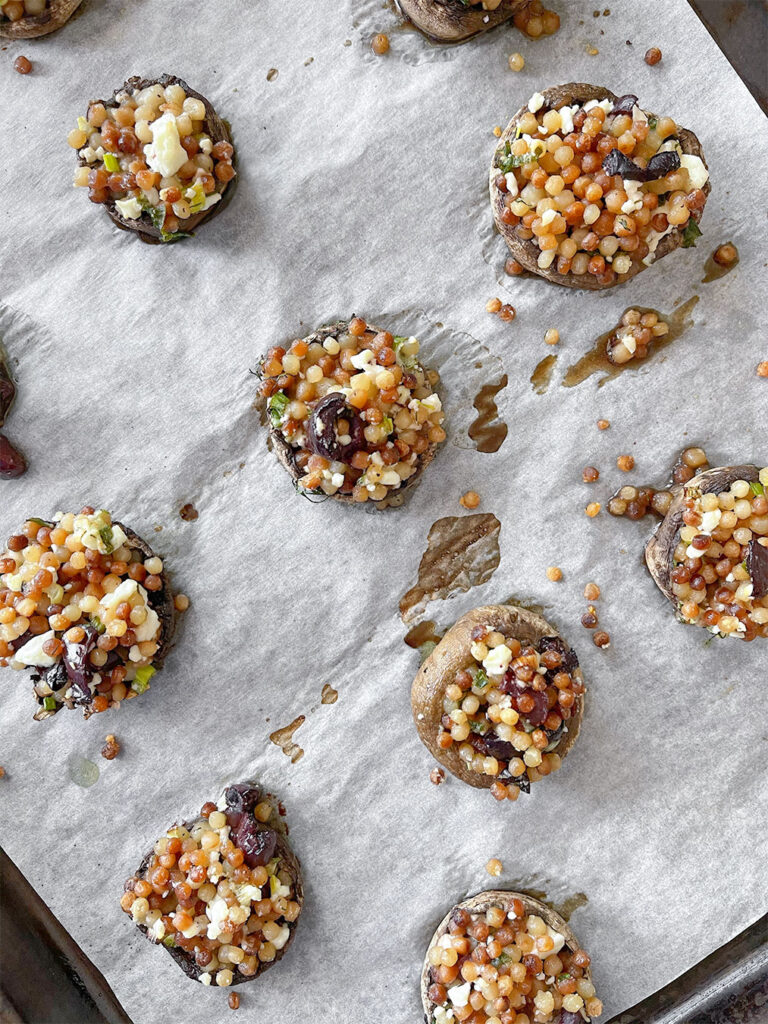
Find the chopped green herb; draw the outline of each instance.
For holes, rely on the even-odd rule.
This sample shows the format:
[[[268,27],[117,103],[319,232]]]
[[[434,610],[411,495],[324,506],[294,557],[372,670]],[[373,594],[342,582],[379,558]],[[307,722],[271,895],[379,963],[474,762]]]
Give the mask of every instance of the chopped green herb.
[[[271,396],[267,404],[268,413],[270,417],[272,425],[275,429],[279,427],[288,405],[290,404],[290,399],[283,391],[279,391]]]
[[[494,967],[498,968],[497,969],[505,967],[511,963],[511,957],[506,953],[502,953],[496,958],[491,961]]]
[[[90,624],[98,633],[103,634],[107,628],[102,621],[96,616],[92,616],[90,620]]]
[[[57,702],[55,698],[51,696],[43,698],[43,705],[45,710],[56,710],[57,706]]]
[[[489,684],[489,680],[485,672],[482,668],[477,668],[474,675],[473,684],[473,689],[485,689]]]
[[[469,725],[472,732],[483,736],[490,728],[489,723],[485,720],[482,721],[470,720]]]
[[[695,243],[698,238],[702,236],[702,232],[697,223],[693,218],[690,218],[683,233],[682,247],[686,248],[695,247]]]
[[[518,155],[508,155],[501,159],[498,164],[500,170],[506,174],[514,168],[530,163],[537,162],[540,154],[531,152]]]
[[[133,690],[141,695],[148,689],[150,680],[157,670],[151,666],[143,666],[137,669],[135,677],[131,685]]]
[[[99,536],[103,542],[106,554],[110,554],[114,552],[114,547],[112,529],[112,525],[104,525],[98,529]]]
[[[46,527],[51,528],[55,525],[53,524],[55,523],[47,521],[43,519],[34,517],[30,517],[29,521],[33,522],[38,525],[42,527]]]
[[[104,165],[107,171],[111,173],[115,173],[120,171],[120,164],[118,159],[113,153],[105,152],[103,159]]]
[[[648,117],[648,124],[650,129],[653,130],[657,127],[658,122],[656,117]]]
[[[570,973],[565,972],[558,975],[557,980],[560,982],[570,981],[572,977]]]
[[[176,943],[174,938],[171,934],[162,939],[163,944],[170,948],[175,947]]]
[[[759,496],[764,495],[765,491],[763,484],[758,481],[751,481],[750,484],[750,488],[752,492],[755,496]]]
[[[392,418],[387,416],[382,419],[381,427],[385,430],[386,434],[390,434],[394,431],[394,426]]]
[[[407,355],[402,352],[402,346],[411,339],[405,336],[395,336],[393,345],[399,364],[406,369],[415,369],[418,365],[418,359],[416,355]]]

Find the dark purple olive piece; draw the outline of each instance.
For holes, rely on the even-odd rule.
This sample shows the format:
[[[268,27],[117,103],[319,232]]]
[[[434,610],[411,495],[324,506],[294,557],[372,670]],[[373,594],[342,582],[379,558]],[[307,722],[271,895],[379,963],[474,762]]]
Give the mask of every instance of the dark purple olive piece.
[[[638,97],[632,94],[626,94],[617,99],[611,111],[611,115],[622,114],[631,115],[634,106],[638,104]]]
[[[573,1012],[562,1009],[557,1024],[583,1024],[584,1019],[579,1012]]]
[[[646,171],[647,175],[647,180],[655,180],[664,177],[668,174],[680,168],[681,164],[679,152],[673,150],[669,150],[655,153],[648,162]]]
[[[75,704],[90,704],[93,697],[89,684],[95,671],[89,660],[89,655],[96,646],[99,634],[93,626],[84,626],[85,638],[79,642],[75,642],[64,639],[65,648],[63,658],[65,668],[73,689],[77,695],[75,699]]]
[[[507,761],[518,755],[518,751],[514,748],[512,744],[497,737],[494,734],[482,735],[471,732],[468,739],[473,748],[488,756],[492,756],[498,759]]]
[[[245,782],[238,784],[234,784],[226,788],[224,795],[226,800],[227,808],[237,812],[246,814],[252,811],[255,806],[260,802],[261,796],[261,791],[256,787],[251,786]]]
[[[11,479],[19,477],[26,472],[27,466],[24,456],[16,449],[4,435],[0,434],[0,478],[5,479]]]
[[[753,599],[760,599],[768,594],[768,549],[760,544],[757,539],[752,539],[748,545],[746,568],[750,576],[753,587],[752,595]]]
[[[14,652],[21,649],[27,642],[33,638],[33,633],[29,629],[14,640],[9,641],[8,644]]]
[[[561,667],[565,669],[569,674],[573,674],[579,667],[579,662],[575,651],[564,643],[561,637],[557,636],[543,637],[540,641],[538,647],[541,654],[545,653],[546,651],[553,650],[560,654],[563,660]],[[554,672],[561,671],[558,667]]]
[[[15,386],[6,364],[0,354],[0,428],[3,424],[6,416],[13,402],[16,392]]]
[[[251,813],[242,815],[231,835],[232,842],[243,852],[245,863],[251,868],[267,865],[274,855],[277,843],[277,835],[275,831],[256,822]]]
[[[605,157],[602,163],[602,167],[605,172],[610,175],[620,175],[623,179],[628,180],[644,181],[647,180],[647,174],[645,169],[641,168],[635,163],[625,154],[618,149],[612,149]]]
[[[313,409],[308,421],[306,447],[316,454],[331,461],[348,463],[356,452],[365,448],[364,425],[357,411],[347,405],[344,394],[336,392],[325,396]],[[344,444],[339,441],[337,423],[342,417],[349,422],[349,442]]]

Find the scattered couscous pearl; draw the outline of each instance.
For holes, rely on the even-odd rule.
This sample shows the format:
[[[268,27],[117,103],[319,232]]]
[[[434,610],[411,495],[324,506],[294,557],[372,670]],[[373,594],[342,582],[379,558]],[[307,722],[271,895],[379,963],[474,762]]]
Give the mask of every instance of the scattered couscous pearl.
[[[662,53],[660,49],[656,47],[648,49],[644,58],[646,64],[653,66],[659,63],[662,58]]]
[[[14,62],[14,69],[20,74],[25,75],[31,72],[33,66],[30,60],[21,54]]]
[[[599,478],[599,470],[593,466],[585,466],[582,472],[582,478],[585,483],[595,483]]]
[[[610,426],[610,421],[605,419],[601,419],[597,421],[598,429],[602,431],[607,430]]]
[[[174,604],[177,611],[185,611],[189,608],[190,602],[189,598],[183,594],[177,594],[174,599]]]
[[[446,775],[444,769],[435,766],[430,773],[430,782],[436,786],[441,785],[445,780]]]
[[[549,580],[555,582],[561,581],[563,577],[563,571],[558,567],[548,567],[546,571],[546,575]]]
[[[509,56],[508,63],[510,70],[517,72],[521,71],[525,65],[525,61],[523,56],[518,51]]]
[[[600,597],[601,592],[600,588],[597,584],[590,582],[585,586],[584,593],[585,600],[594,601]]]
[[[485,307],[487,312],[494,314],[498,313],[502,309],[502,304],[501,300],[497,297],[488,300]]]
[[[720,245],[713,254],[713,260],[721,266],[729,266],[735,262],[738,257],[738,250],[731,242]]]
[[[510,322],[516,318],[516,310],[511,304],[504,304],[499,311],[498,315],[500,319],[506,322]]]
[[[460,504],[467,509],[474,509],[478,507],[480,503],[480,496],[474,491],[468,491],[460,498]]]
[[[555,345],[560,341],[559,331],[556,329],[549,329],[545,334],[545,343],[549,345]]]
[[[107,734],[105,744],[101,751],[101,756],[107,760],[111,760],[115,758],[121,750],[121,746],[113,734]]]
[[[756,372],[758,376],[764,378],[768,377],[768,359],[758,364]]]
[[[497,138],[501,136],[502,132],[502,130],[501,126],[497,125],[493,127],[493,135]]]
[[[235,1010],[239,1009],[240,1003],[240,997],[238,993],[232,991],[228,998],[228,1004],[230,1009]]]
[[[599,513],[601,509],[601,504],[598,502],[593,502],[586,505],[585,512],[588,517],[592,518],[596,517]]]
[[[371,42],[371,46],[374,53],[380,56],[386,54],[390,48],[390,44],[389,37],[385,34],[379,33],[374,35]]]
[[[581,616],[581,625],[588,629],[592,629],[596,627],[598,623],[598,617],[594,608],[590,606],[589,610]]]
[[[635,460],[633,456],[629,455],[622,455],[617,458],[617,467],[624,472],[629,472],[635,467]]]
[[[608,633],[603,631],[597,631],[593,636],[593,643],[600,648],[607,648],[610,644],[610,638]]]
[[[488,874],[494,877],[498,877],[501,875],[503,868],[502,862],[496,858],[491,858],[486,865],[486,870]]]

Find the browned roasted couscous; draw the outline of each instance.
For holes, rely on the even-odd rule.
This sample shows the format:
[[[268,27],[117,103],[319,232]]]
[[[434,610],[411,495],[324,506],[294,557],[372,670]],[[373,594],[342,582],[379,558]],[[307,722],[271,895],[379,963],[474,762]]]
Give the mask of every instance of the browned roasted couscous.
[[[530,784],[560,768],[562,760],[555,750],[568,728],[568,720],[578,712],[584,685],[574,673],[578,667],[578,657],[557,637],[546,637],[534,645],[523,646],[516,638],[506,638],[502,633],[477,626],[472,629],[471,655],[474,663],[459,671],[446,687],[437,745],[444,750],[455,745],[461,758],[471,770],[495,778],[489,792],[497,799],[517,799],[520,789],[527,792]]]
[[[504,906],[491,906],[484,912],[473,913],[461,907],[454,908],[447,930],[428,950],[429,980],[427,991],[431,1024],[533,1024],[583,1024],[602,1013],[602,1005],[587,974],[591,959],[584,950],[570,950],[565,937],[536,914],[528,914],[521,899],[513,898],[507,910]]]
[[[49,5],[48,0],[0,0],[0,21],[5,20],[16,22],[26,17],[39,15],[44,13]]]
[[[639,107],[636,96],[591,101],[549,109],[542,93],[535,93],[519,121],[515,137],[504,142],[497,151],[495,186],[503,196],[502,223],[513,228],[520,241],[530,240],[539,248],[538,268],[555,270],[560,276],[591,274],[604,286],[627,274],[636,262],[651,263],[660,240],[675,228],[683,229],[691,222],[691,236],[697,233],[696,221],[706,202],[707,169],[699,156],[684,153],[677,138],[678,126],[670,117],[653,118]]]
[[[58,513],[52,521],[29,519],[20,532],[10,537],[0,561],[0,665],[32,669],[36,696],[42,707],[37,717],[47,717],[63,707],[82,707],[86,717],[146,691],[155,669],[152,665],[172,627],[165,610],[170,599],[161,558],[144,550],[135,535],[129,536],[107,511],[85,507],[78,513]]]
[[[418,359],[419,340],[372,329],[359,317],[331,332],[329,328],[308,339],[294,341],[289,348],[273,347],[261,364],[261,394],[266,397],[271,425],[290,447],[300,476],[297,484],[305,492],[348,495],[356,502],[380,502],[404,486],[417,473],[422,458],[445,438],[441,400],[434,390],[439,375],[423,368]]]
[[[301,887],[297,863],[289,852],[282,836],[284,831],[273,803],[248,783],[228,787],[218,805],[206,802],[196,822],[172,826],[157,842],[137,873],[126,881],[120,905],[152,942],[166,945],[186,961],[185,971],[203,984],[225,987],[251,978],[280,957],[290,941],[301,911]]]
[[[713,633],[748,640],[768,635],[768,468],[762,468],[757,481],[735,480],[727,491],[701,494],[696,488],[685,487],[685,509],[678,542],[673,555],[674,567],[671,574],[672,590],[679,603],[680,618],[689,623],[704,626]]]

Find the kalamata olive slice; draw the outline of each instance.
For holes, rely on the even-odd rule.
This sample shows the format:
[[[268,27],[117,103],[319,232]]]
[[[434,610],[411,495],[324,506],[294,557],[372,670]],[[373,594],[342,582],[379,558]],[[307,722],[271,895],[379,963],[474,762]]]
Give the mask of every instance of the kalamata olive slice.
[[[583,1024],[584,1019],[579,1012],[574,1012],[561,1009],[560,1015],[556,1024]]]
[[[563,669],[571,675],[579,666],[578,658],[574,650],[566,645],[560,636],[553,636],[551,637],[543,637],[538,644],[540,654],[552,650],[560,654],[563,660],[561,665],[555,672],[559,671]]]
[[[332,461],[348,463],[356,452],[365,449],[364,424],[356,410],[348,406],[344,394],[336,392],[325,396],[311,411],[307,427],[306,447],[314,453]],[[349,423],[348,435],[349,441],[344,443],[340,442],[337,427],[338,421],[343,418]]]
[[[2,426],[15,397],[16,389],[7,366],[0,355],[0,426]]]
[[[245,863],[252,868],[267,865],[274,855],[277,843],[277,835],[275,831],[256,822],[252,815],[249,813],[242,816],[231,834],[231,839],[235,846],[243,851]]]
[[[8,645],[14,652],[21,649],[27,642],[33,638],[32,632],[28,629],[20,636],[15,639],[8,642]]]
[[[746,568],[752,581],[753,588],[752,595],[753,599],[760,599],[768,594],[768,548],[761,546],[756,538],[749,541],[746,562]]]
[[[4,435],[0,434],[0,478],[5,479],[11,479],[19,477],[26,472],[27,466],[25,458],[11,443]]]
[[[90,654],[96,646],[98,638],[98,631],[92,626],[82,627],[86,635],[82,641],[76,642],[64,639],[64,649],[63,662],[73,690],[76,694],[74,699],[76,704],[90,704],[93,698],[89,684],[95,671],[89,660]]]
[[[224,794],[227,806],[227,808],[240,813],[249,813],[260,802],[261,796],[261,792],[258,787],[251,786],[246,783],[239,783],[227,787]]]
[[[474,733],[470,733],[468,740],[473,747],[480,752],[486,755],[495,757],[500,760],[508,761],[512,758],[518,756],[518,752],[511,743],[502,740],[491,733],[484,735]]]
[[[611,111],[611,115],[622,114],[631,115],[634,106],[638,104],[638,97],[631,94],[626,94],[617,99]]]
[[[623,179],[628,180],[644,181],[647,180],[647,173],[645,169],[641,168],[635,163],[625,154],[618,149],[612,149],[605,157],[602,163],[602,167],[605,172],[610,175],[620,175]]]
[[[655,154],[649,159],[646,171],[647,176],[647,180],[655,180],[664,177],[668,174],[680,168],[681,164],[680,156],[678,152],[674,150],[666,150]]]

